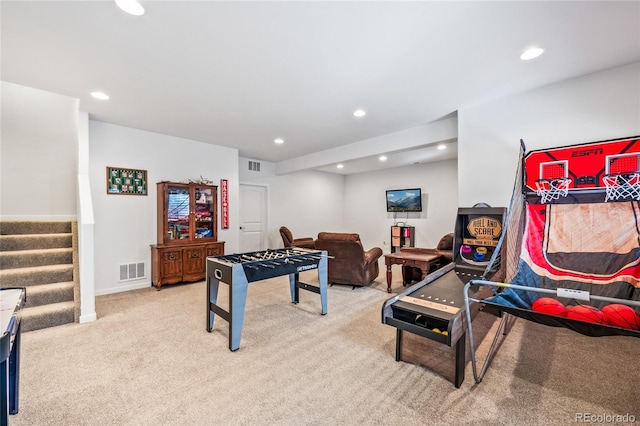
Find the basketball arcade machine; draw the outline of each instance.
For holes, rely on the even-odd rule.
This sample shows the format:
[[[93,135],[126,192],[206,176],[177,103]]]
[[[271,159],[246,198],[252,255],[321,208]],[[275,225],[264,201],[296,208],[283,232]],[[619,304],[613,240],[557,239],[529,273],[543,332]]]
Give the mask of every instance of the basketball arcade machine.
[[[245,310],[248,287],[249,283],[284,275],[289,275],[291,297],[292,303],[297,304],[299,300],[299,288],[320,294],[322,315],[327,314],[327,285],[328,257],[327,252],[302,248],[291,247],[282,249],[268,249],[264,251],[220,256],[207,258],[206,276],[207,284],[207,331],[212,332],[216,314],[229,323],[229,350],[234,351],[239,350]],[[299,272],[318,269],[319,286],[317,286],[299,281]],[[227,284],[229,289],[228,311],[218,305],[218,291],[220,283]]]
[[[467,321],[474,379],[480,383],[496,351],[499,334],[507,334],[509,320],[518,317],[549,326],[568,328],[581,334],[594,337],[612,335],[640,337],[640,137],[626,138],[532,151],[524,155],[524,146],[521,151],[521,168],[516,177],[508,222],[519,218],[525,222],[523,242],[516,254],[519,258],[517,271],[507,271],[507,279],[518,284],[473,280],[465,286],[465,305],[468,312],[472,302],[498,310],[502,319],[480,372],[477,368],[471,320]],[[623,326],[605,319],[598,309],[611,304],[635,308],[637,319]],[[566,301],[565,311],[555,314],[535,310],[532,303],[544,296]],[[495,296],[484,300],[471,294],[475,285],[490,287]],[[570,312],[577,307],[588,306],[594,314],[593,318],[578,316]]]
[[[402,359],[403,332],[405,331],[455,348],[454,385],[459,388],[464,380],[466,332],[464,312],[465,308],[463,296],[464,285],[474,278],[493,277],[497,270],[488,268],[491,259],[493,265],[499,265],[500,252],[496,249],[503,227],[506,208],[476,207],[458,209],[454,235],[454,261],[430,274],[422,281],[408,288],[403,292],[385,302],[382,308],[382,323],[396,327],[396,362]],[[478,310],[476,309],[470,315],[475,316]]]

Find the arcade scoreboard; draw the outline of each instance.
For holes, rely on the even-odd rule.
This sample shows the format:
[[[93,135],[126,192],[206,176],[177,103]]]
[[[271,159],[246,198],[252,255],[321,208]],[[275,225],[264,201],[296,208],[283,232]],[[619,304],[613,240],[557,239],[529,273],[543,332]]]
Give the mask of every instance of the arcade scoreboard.
[[[309,249],[291,247],[282,249],[269,249],[264,251],[227,255],[207,258],[207,332],[212,331],[216,314],[229,323],[229,350],[234,351],[239,349],[245,309],[248,285],[249,283],[285,275],[289,275],[290,288],[292,303],[297,304],[299,300],[299,288],[320,294],[322,315],[327,314],[327,273],[328,269],[327,252]],[[319,286],[300,282],[298,273],[309,270],[318,270]],[[229,292],[228,311],[218,306],[218,291],[220,283],[229,285]]]
[[[8,425],[8,414],[16,414],[18,410],[18,402],[20,355],[21,325],[21,317],[19,312],[26,302],[26,290],[21,288],[0,289],[0,325],[2,332],[0,339],[0,384],[1,388],[0,413],[0,425]]]
[[[500,262],[490,263],[494,254],[499,260],[500,253],[494,253],[498,247],[498,242],[502,234],[506,209],[502,208],[479,207],[458,209],[454,235],[454,261],[428,275],[425,279],[385,302],[382,309],[382,322],[396,328],[396,362],[401,360],[403,337],[403,330],[455,348],[455,386],[460,387],[464,379],[466,332],[465,316],[464,285],[472,279],[480,278],[487,275],[492,276],[497,271],[492,265]],[[471,317],[475,317],[476,310]]]

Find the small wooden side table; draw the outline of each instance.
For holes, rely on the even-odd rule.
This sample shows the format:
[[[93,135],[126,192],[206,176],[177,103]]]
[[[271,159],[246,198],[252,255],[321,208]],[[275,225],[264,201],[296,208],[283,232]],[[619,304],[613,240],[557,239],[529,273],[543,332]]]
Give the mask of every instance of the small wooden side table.
[[[422,280],[424,280],[431,267],[438,265],[443,259],[442,255],[434,253],[432,249],[407,248],[395,253],[386,254],[385,257],[387,288],[387,292],[391,293],[392,272],[391,267],[393,264],[397,264],[416,267],[420,269],[422,273]]]

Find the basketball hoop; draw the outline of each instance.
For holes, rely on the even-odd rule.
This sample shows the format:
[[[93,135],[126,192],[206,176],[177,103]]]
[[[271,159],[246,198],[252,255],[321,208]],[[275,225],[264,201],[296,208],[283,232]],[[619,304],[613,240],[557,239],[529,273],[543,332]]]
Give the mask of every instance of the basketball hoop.
[[[566,198],[571,182],[571,178],[556,178],[554,179],[541,179],[536,181],[536,193],[540,198],[540,203],[545,204],[551,201],[559,199],[561,196]]]
[[[634,172],[634,173],[611,175],[605,175],[603,179],[606,191],[605,202],[629,198],[637,200],[640,200],[640,172]]]

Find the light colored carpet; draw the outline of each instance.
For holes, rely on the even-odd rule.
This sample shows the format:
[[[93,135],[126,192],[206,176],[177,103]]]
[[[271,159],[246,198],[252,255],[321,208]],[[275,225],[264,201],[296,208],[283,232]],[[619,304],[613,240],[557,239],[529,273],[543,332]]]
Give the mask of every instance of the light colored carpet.
[[[576,414],[611,415],[631,414],[640,422],[640,339],[619,337],[590,338],[568,331],[517,320],[482,383],[475,386],[470,363],[461,389],[421,366],[394,361],[395,329],[381,323],[381,307],[388,297],[383,273],[371,287],[352,289],[346,286],[329,287],[328,315],[321,316],[319,295],[301,290],[301,304],[292,305],[286,276],[250,284],[240,350],[228,351],[228,323],[217,317],[212,334],[206,331],[206,283],[164,286],[160,292],[152,288],[98,297],[96,303],[99,320],[85,324],[70,324],[23,334],[20,404],[20,412],[9,419],[12,425],[451,425],[575,425]],[[401,290],[399,268],[395,273],[393,290]],[[317,282],[312,272],[304,272],[304,281]],[[221,285],[221,297],[226,295],[226,286]]]

